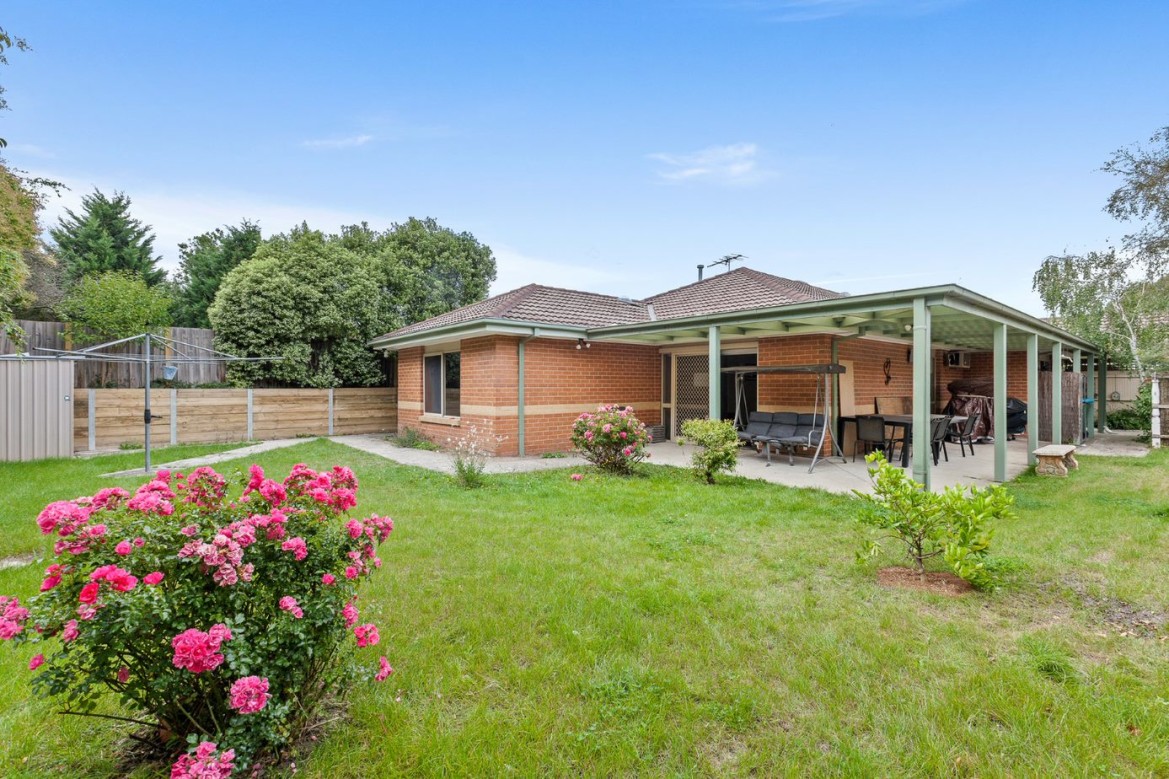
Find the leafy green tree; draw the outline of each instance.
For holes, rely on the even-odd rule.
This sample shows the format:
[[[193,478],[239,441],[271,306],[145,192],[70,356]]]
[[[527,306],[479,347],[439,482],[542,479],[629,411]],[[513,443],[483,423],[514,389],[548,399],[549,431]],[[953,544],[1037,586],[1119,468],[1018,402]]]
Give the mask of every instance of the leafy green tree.
[[[226,274],[208,314],[219,349],[242,357],[283,356],[282,361],[229,364],[229,379],[240,386],[258,383],[308,387],[373,386],[384,380],[376,354],[365,344],[388,328],[376,273],[371,261],[303,225],[287,235],[277,235],[263,242],[253,257]]]
[[[371,229],[365,224],[343,227],[340,235],[334,238],[341,246],[372,259],[378,272],[380,286],[390,313],[390,329],[426,319],[485,298],[491,283],[496,277],[496,263],[491,249],[467,232],[457,233],[429,218],[424,219],[410,218],[405,223],[395,224],[388,230],[380,233]]]
[[[151,287],[166,280],[166,271],[156,266],[161,258],[155,255],[153,248],[154,236],[150,228],[130,215],[131,199],[123,193],[115,193],[112,199],[96,189],[93,193],[83,197],[81,216],[68,209],[50,234],[57,247],[57,255],[62,262],[68,280],[73,283],[85,276],[101,274],[112,271],[125,271],[138,275]]]
[[[0,162],[0,332],[10,333],[19,344],[22,340],[23,333],[15,325],[15,310],[30,302],[26,287],[29,270],[24,258],[25,252],[36,249],[39,243],[37,236],[37,212],[40,205],[35,193],[27,188],[20,177]]]
[[[147,331],[158,332],[170,324],[171,301],[162,287],[150,287],[138,276],[128,271],[113,271],[91,276],[86,276],[73,285],[58,308],[65,320],[79,326],[80,330],[74,332],[77,343],[96,343],[130,337]]]
[[[1165,277],[1169,255],[1169,126],[1152,135],[1149,148],[1128,148],[1117,151],[1101,170],[1120,177],[1122,183],[1110,196],[1104,210],[1117,219],[1132,226],[1118,246],[1079,255],[1048,256],[1034,276],[1033,286],[1059,325],[1080,336],[1099,344],[1108,352],[1110,360],[1146,378],[1154,372],[1169,370],[1169,278]]]
[[[0,65],[8,65],[7,53],[9,49],[15,48],[21,51],[28,51],[30,48],[25,40],[19,37],[13,36],[0,26]],[[7,100],[4,96],[5,88],[0,84],[0,110],[8,110],[8,105]],[[7,141],[0,137],[0,148],[7,146]]]
[[[244,219],[239,225],[221,228],[199,235],[180,245],[180,268],[177,278],[175,310],[175,324],[180,326],[210,328],[210,322],[207,313],[226,274],[240,264],[254,255],[262,240],[259,226]]]

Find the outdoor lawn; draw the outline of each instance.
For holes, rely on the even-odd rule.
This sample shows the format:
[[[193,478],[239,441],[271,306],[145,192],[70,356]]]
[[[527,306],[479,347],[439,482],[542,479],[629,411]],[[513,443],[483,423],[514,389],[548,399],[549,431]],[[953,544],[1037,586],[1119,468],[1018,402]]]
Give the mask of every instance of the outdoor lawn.
[[[384,652],[397,670],[387,682],[357,690],[347,714],[320,730],[312,752],[295,756],[297,777],[612,775],[1123,776],[1169,774],[1169,645],[1162,615],[1169,613],[1169,452],[1140,459],[1081,457],[1081,470],[1066,480],[1026,476],[1011,485],[1019,516],[998,530],[994,551],[1006,573],[1004,588],[957,598],[878,586],[875,572],[900,557],[857,565],[858,534],[852,498],[731,478],[706,487],[684,470],[645,466],[641,476],[612,479],[588,470],[578,484],[566,470],[490,477],[486,487],[469,493],[443,475],[391,463],[328,441],[312,441],[256,458],[270,474],[282,477],[294,463],[350,465],[361,479],[360,511],[386,513],[396,520],[363,612],[381,628],[381,645],[360,651],[367,664]],[[0,647],[0,776],[117,776],[126,726],[103,720],[59,716],[53,702],[31,699],[26,668],[32,647]],[[136,452],[98,460],[0,465],[0,542],[5,556],[45,547],[33,521],[43,503],[96,491],[100,472],[135,465]],[[40,582],[43,565],[0,570],[0,594],[32,595]],[[215,465],[225,475],[247,463]]]

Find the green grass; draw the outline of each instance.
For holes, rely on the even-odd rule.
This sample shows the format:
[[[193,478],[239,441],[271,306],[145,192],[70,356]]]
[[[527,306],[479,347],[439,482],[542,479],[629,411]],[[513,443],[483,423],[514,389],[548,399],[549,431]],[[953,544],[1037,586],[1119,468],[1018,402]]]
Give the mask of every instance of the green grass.
[[[12,556],[43,552],[52,546],[46,541],[33,521],[48,502],[94,493],[101,486],[113,485],[128,487],[141,483],[142,477],[102,480],[100,474],[144,467],[144,452],[112,454],[71,459],[66,458],[26,462],[0,462],[0,559]],[[152,462],[156,464],[225,451],[247,445],[243,443],[204,444],[157,447],[152,450]]]
[[[1112,624],[1122,602],[1150,612],[1169,613],[1169,452],[1140,460],[1082,457],[1081,470],[1065,480],[1025,476],[1013,484],[1020,518],[1001,526],[994,544],[1010,582],[997,592],[954,598],[878,587],[874,565],[852,562],[858,539],[849,498],[737,479],[706,487],[681,470],[650,466],[641,477],[610,480],[590,471],[576,484],[566,470],[490,477],[485,488],[468,493],[446,476],[404,467],[323,440],[267,453],[257,459],[272,473],[303,460],[314,466],[349,463],[361,477],[362,510],[390,514],[397,521],[363,612],[379,624],[383,643],[362,657],[389,656],[397,671],[386,683],[355,692],[347,719],[335,723],[310,754],[297,755],[298,777],[565,775],[1143,776],[1169,774],[1169,644],[1158,637],[1126,637]],[[115,776],[119,726],[58,716],[50,702],[31,699],[24,668],[29,651],[0,648],[0,776]],[[25,489],[22,512],[5,507],[0,531],[21,535],[42,503],[98,487],[88,462],[44,465],[52,474]],[[41,572],[28,568],[0,571],[0,593],[32,593]]]

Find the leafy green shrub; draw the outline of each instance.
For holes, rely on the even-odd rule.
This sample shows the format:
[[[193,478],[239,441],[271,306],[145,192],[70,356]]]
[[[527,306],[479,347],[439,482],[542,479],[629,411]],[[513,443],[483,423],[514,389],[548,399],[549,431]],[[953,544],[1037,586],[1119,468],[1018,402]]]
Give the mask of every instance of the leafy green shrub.
[[[397,446],[404,448],[410,448],[431,451],[439,451],[441,447],[423,436],[417,429],[410,427],[406,427],[400,435],[386,437],[389,441]]]
[[[1139,440],[1147,441],[1151,439],[1151,425],[1152,411],[1151,384],[1146,382],[1140,386],[1133,404],[1131,408],[1119,408],[1108,412],[1107,419],[1108,428],[1119,430],[1135,430],[1142,431]]]
[[[737,464],[737,453],[741,443],[733,423],[725,420],[694,419],[683,422],[682,429],[683,438],[679,443],[691,442],[699,447],[692,456],[692,470],[696,477],[703,479],[709,484],[715,483],[715,476],[721,472],[733,472]]]
[[[244,357],[281,356],[282,361],[228,362],[228,379],[239,387],[259,383],[304,387],[375,386],[385,381],[376,353],[367,346],[369,341],[388,330],[389,313],[372,262],[328,240],[320,233],[301,226],[287,235],[276,235],[263,242],[253,255],[225,275],[206,314],[215,332],[216,348]]]
[[[90,714],[104,693],[112,693],[130,720],[152,728],[138,737],[172,754],[197,747],[179,758],[174,776],[204,776],[196,770],[237,759],[240,770],[293,742],[327,697],[342,690],[351,664],[339,662],[353,649],[379,643],[375,625],[358,623],[357,586],[381,564],[375,549],[393,529],[389,518],[346,519],[347,511],[356,506],[357,477],[340,465],[322,474],[298,464],[282,483],[267,478],[257,465],[239,497],[228,495],[228,481],[210,468],[197,468],[187,476],[161,471],[132,495],[121,488],[105,488],[93,496],[50,504],[36,520],[43,533],[54,536],[56,561],[48,567],[40,593],[23,606],[15,598],[0,598],[0,637],[45,646],[30,662],[36,693],[58,697],[67,713]],[[379,681],[391,673],[383,656]],[[217,743],[228,747],[216,756]]]
[[[1013,497],[1000,485],[984,488],[955,486],[946,488],[942,493],[928,492],[901,469],[887,462],[882,452],[874,452],[865,458],[870,464],[868,471],[874,486],[874,495],[853,491],[862,501],[858,522],[882,532],[877,538],[867,540],[859,558],[875,556],[881,551],[880,540],[891,539],[900,542],[919,573],[924,577],[927,561],[940,556],[956,574],[981,590],[993,587],[995,581],[985,561],[994,531],[992,521],[1012,518]]]
[[[644,425],[635,416],[631,407],[611,405],[600,405],[595,413],[584,412],[574,421],[571,439],[575,449],[587,460],[606,472],[622,474],[629,474],[635,465],[647,456],[645,449],[651,438]]]
[[[497,443],[504,441],[506,436],[493,435],[491,419],[484,421],[484,428],[480,429],[478,425],[472,424],[467,428],[467,432],[456,440],[448,438],[448,444],[453,444],[451,452],[457,482],[465,489],[472,489],[480,487],[486,483],[485,472],[486,462],[490,454],[488,447],[492,438]]]

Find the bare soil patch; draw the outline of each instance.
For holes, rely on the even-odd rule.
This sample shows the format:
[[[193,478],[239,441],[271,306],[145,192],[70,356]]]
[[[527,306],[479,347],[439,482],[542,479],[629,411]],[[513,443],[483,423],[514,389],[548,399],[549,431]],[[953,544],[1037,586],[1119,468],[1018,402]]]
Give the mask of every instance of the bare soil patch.
[[[878,571],[878,583],[884,587],[922,590],[952,597],[963,596],[973,591],[972,584],[949,572],[927,572],[923,578],[916,570],[903,567],[887,567]]]
[[[1108,595],[1094,595],[1078,580],[1070,579],[1065,582],[1081,601],[1085,607],[1094,613],[1109,628],[1122,636],[1145,638],[1157,637],[1169,624],[1169,618],[1163,613],[1150,609],[1145,609],[1118,598]]]

